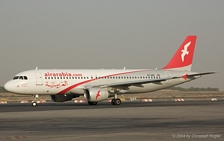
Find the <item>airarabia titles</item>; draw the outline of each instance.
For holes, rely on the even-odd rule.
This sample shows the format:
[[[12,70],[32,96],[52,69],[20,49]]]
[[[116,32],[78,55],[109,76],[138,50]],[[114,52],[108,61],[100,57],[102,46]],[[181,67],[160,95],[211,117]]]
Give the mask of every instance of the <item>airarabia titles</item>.
[[[77,77],[81,77],[82,75],[83,74],[75,73],[63,72],[57,73],[48,72],[44,73],[44,76],[47,77],[55,77],[59,76],[68,77],[73,77],[71,76]]]

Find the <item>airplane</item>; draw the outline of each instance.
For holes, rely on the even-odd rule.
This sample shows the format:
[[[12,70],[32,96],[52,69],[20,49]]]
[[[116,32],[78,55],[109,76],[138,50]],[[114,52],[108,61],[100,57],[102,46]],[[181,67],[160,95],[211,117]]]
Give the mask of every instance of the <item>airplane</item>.
[[[5,89],[10,92],[25,95],[33,95],[33,99],[32,104],[33,107],[37,106],[38,95],[49,95],[54,102],[63,102],[72,100],[72,99],[80,96],[84,96],[88,102],[89,105],[97,105],[97,103],[111,98],[111,105],[120,105],[121,101],[118,97],[118,95],[138,93],[143,93],[155,91],[168,88],[194,80],[201,77],[202,75],[206,75],[216,73],[214,72],[195,72],[191,71],[192,64],[194,53],[195,46],[196,42],[196,36],[187,36],[179,48],[171,59],[166,66],[160,69],[91,69],[38,69],[30,70],[19,73],[11,80],[7,82],[4,86]]]

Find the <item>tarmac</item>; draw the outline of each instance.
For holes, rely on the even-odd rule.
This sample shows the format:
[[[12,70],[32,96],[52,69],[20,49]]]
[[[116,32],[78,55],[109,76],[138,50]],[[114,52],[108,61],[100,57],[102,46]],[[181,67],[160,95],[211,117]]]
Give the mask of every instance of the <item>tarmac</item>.
[[[51,141],[77,141],[75,140],[84,141],[127,141],[147,141],[151,140],[156,141],[164,140],[171,141],[176,140],[197,141],[204,140],[213,141],[224,140],[224,111],[223,113],[224,104],[224,100],[212,101],[205,100],[199,101],[165,101],[143,102],[139,101],[129,102],[124,102],[120,105],[112,105],[108,102],[99,103],[95,106],[91,106],[86,103],[76,103],[72,102],[60,103],[41,103],[36,107],[32,107],[30,103],[9,103],[0,105],[0,140],[6,141],[10,140],[20,140],[24,141],[28,140]]]

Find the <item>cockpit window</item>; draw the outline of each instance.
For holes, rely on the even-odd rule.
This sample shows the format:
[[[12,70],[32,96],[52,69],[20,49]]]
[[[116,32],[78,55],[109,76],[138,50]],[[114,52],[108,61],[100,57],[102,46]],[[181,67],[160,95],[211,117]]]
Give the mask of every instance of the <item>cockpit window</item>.
[[[23,80],[28,80],[28,77],[26,76],[16,76],[12,79],[14,80],[18,80],[16,79]]]
[[[19,79],[22,80],[23,80],[23,76],[19,76]]]
[[[12,79],[15,80],[19,78],[19,76],[16,76]]]

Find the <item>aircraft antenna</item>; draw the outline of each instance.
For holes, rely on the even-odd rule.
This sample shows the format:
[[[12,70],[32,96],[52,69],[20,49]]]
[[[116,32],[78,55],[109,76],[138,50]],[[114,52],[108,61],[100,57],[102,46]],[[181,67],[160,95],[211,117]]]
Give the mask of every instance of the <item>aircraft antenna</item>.
[[[38,66],[34,69],[37,70],[38,70]]]

